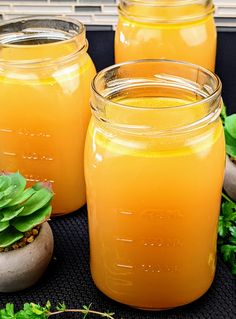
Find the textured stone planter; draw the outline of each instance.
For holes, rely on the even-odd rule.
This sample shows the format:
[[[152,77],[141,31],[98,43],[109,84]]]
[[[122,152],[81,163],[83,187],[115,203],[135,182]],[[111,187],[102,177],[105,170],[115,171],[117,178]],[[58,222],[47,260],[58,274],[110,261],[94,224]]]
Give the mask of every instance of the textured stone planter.
[[[234,200],[236,201],[236,165],[230,160],[228,156],[227,155],[226,162],[226,169],[224,183],[224,189],[229,196]]]
[[[13,292],[22,290],[31,286],[37,282],[42,275],[46,269],[50,261],[52,256],[54,243],[53,236],[51,229],[48,223],[44,223],[41,228],[39,234],[33,242],[26,246],[17,250],[6,252],[0,253],[0,292]]]

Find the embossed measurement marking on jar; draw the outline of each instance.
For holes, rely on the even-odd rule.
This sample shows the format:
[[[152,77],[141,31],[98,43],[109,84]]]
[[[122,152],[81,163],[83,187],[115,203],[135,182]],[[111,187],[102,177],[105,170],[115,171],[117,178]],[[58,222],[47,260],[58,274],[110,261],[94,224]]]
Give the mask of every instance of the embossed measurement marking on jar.
[[[181,266],[179,265],[175,265],[165,264],[167,265],[161,264],[144,264],[136,265],[118,264],[117,262],[116,267],[125,269],[133,271],[132,270],[143,272],[146,273],[179,273],[181,270]]]
[[[168,248],[178,248],[183,247],[183,241],[177,238],[166,238],[158,237],[156,238],[150,238],[146,240],[143,240],[142,243],[145,247],[149,247]]]
[[[19,135],[34,137],[50,138],[51,136],[52,135],[47,132],[43,132],[39,131],[38,132],[32,131],[28,129],[24,128],[20,128],[15,130],[8,128],[0,128],[0,133],[15,133]]]
[[[134,215],[135,213],[134,212],[126,211],[120,211],[117,213],[124,215]]]
[[[117,267],[128,269],[133,269],[134,267],[130,265],[120,264],[116,264]]]
[[[183,242],[181,239],[177,238],[168,237],[166,238],[162,237],[158,237],[140,238],[136,240],[134,240],[130,238],[117,237],[115,240],[122,243],[129,244],[133,243],[142,245],[143,246],[151,248],[178,248],[183,247]]]
[[[51,134],[50,134],[46,132],[38,131],[39,132],[29,130],[29,129],[24,128],[20,128],[15,130],[8,128],[0,128],[0,133],[4,133],[16,135],[15,134],[22,136],[28,137],[45,138],[51,138]],[[25,152],[23,150],[23,154],[18,154],[12,151],[3,151],[2,154],[4,156],[19,156],[23,159],[26,160],[30,160],[49,161],[53,161],[54,159],[52,155],[46,154],[39,154],[35,152],[29,152],[31,153]]]
[[[167,265],[161,264],[143,264],[139,266],[138,265],[137,269],[143,272],[150,273],[176,273],[180,272],[181,268],[179,265],[171,265],[165,264]]]
[[[20,129],[16,131],[17,134],[25,136],[36,137],[49,138],[52,136],[49,133],[45,132],[40,132],[42,131],[36,132],[34,132],[27,129]]]
[[[23,159],[28,160],[36,160],[45,161],[43,160],[48,161],[52,161],[55,159],[51,156],[49,155],[44,155],[38,154],[34,152],[32,153],[24,153],[22,156]]]
[[[18,154],[11,152],[2,152],[2,155],[7,156],[15,156]]]
[[[141,214],[141,216],[150,219],[169,220],[174,220],[179,219],[177,220],[183,219],[184,216],[180,209],[158,209],[158,208],[156,209],[144,210]]]
[[[119,214],[126,216],[134,216],[152,220],[180,220],[184,218],[184,214],[182,213],[180,209],[161,209],[156,208],[158,209],[151,209],[145,210],[141,212],[136,212],[127,210],[123,210],[116,212]]]
[[[23,153],[23,155],[20,155],[21,158],[25,160],[31,160],[48,161],[53,161],[54,159],[55,158],[49,155],[40,155],[34,152],[35,153]],[[7,152],[5,151],[0,153],[4,156],[10,157],[14,157],[18,156],[18,154],[13,152]]]
[[[5,128],[1,128],[3,129],[0,128],[0,133],[2,132],[3,133],[12,133],[13,131],[13,130]]]
[[[135,242],[131,239],[123,238],[118,238],[120,237],[116,238],[116,240],[122,242],[127,243],[131,243]]]
[[[40,178],[40,176],[36,176],[32,174],[24,174],[25,177],[28,182],[40,182],[38,181],[48,182],[52,184],[56,181],[50,179],[44,178]]]

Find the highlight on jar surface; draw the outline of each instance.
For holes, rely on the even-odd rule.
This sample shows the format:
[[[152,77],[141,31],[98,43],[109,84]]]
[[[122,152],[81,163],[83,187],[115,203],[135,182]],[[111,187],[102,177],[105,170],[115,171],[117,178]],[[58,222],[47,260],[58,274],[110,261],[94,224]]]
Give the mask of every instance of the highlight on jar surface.
[[[115,43],[115,57],[116,63],[118,63],[130,60],[157,58],[171,59],[195,63],[213,71],[215,67],[217,34],[214,19],[214,6],[211,0],[124,0],[120,0],[119,11],[119,22],[116,30]]]
[[[92,277],[97,287],[110,298],[133,307],[152,310],[172,308],[190,303],[204,294],[210,286],[214,277],[216,265],[216,251],[217,225],[220,206],[225,160],[225,146],[223,130],[220,115],[222,105],[221,98],[221,83],[217,76],[203,68],[191,64],[162,60],[142,60],[112,66],[98,73],[93,82],[92,104],[92,116],[87,134],[85,150],[85,173],[89,219],[91,266]]]
[[[1,106],[0,129],[0,169],[10,172],[20,171],[27,179],[28,183],[34,183],[39,180],[51,182],[56,197],[53,203],[53,214],[62,214],[72,212],[86,203],[84,175],[83,170],[84,144],[87,127],[91,114],[89,106],[90,90],[90,83],[96,73],[95,68],[87,52],[87,43],[84,26],[79,21],[52,17],[32,17],[19,20],[8,21],[0,25],[0,102]]]

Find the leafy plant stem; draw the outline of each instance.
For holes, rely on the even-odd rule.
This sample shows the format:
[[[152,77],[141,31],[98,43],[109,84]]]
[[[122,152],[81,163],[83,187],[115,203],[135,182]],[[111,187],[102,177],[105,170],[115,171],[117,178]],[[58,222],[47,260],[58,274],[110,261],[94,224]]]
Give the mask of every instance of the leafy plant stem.
[[[32,303],[25,303],[23,307],[19,312],[15,312],[14,308],[14,304],[9,304],[11,303],[6,304],[5,308],[0,309],[0,319],[44,319],[64,313],[78,313],[83,315],[83,319],[87,318],[89,315],[93,315],[104,318],[111,319],[116,319],[113,317],[114,313],[97,311],[91,309],[91,303],[89,306],[83,305],[81,309],[68,309],[64,303],[60,304],[60,303],[52,310],[50,301],[48,301],[44,307],[38,304]]]
[[[226,194],[222,193],[222,197],[225,199],[229,202],[233,204],[235,204]]]
[[[63,311],[49,312],[48,315],[48,317],[55,316],[53,315],[58,315],[64,313],[80,313],[85,315],[92,314],[105,318],[112,319],[114,319],[113,314],[100,312],[98,311],[88,309],[66,309]]]

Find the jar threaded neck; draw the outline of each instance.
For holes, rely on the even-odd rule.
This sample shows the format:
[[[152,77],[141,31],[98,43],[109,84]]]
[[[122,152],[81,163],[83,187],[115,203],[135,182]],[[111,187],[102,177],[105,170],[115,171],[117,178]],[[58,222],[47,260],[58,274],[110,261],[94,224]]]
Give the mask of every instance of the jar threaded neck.
[[[155,1],[151,0],[143,1],[145,0],[121,0],[119,6],[120,14],[132,20],[141,21],[148,23],[184,23],[193,21],[201,19],[211,14],[213,14],[215,9],[212,0],[171,0],[173,1],[159,0]]]

